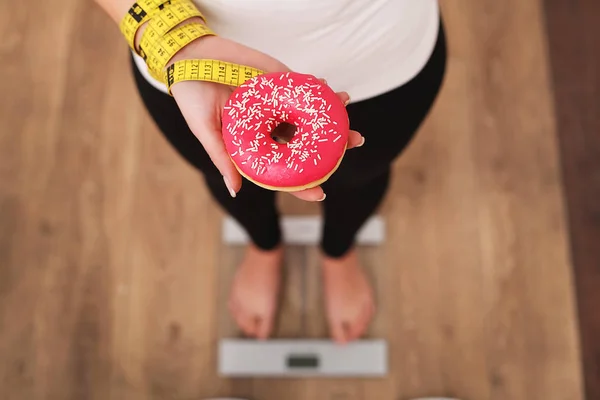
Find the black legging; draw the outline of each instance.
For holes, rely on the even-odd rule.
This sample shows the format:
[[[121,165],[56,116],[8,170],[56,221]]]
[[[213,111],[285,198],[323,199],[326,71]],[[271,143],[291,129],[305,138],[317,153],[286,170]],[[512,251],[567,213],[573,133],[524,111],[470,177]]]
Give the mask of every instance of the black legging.
[[[327,197],[322,203],[324,211],[322,250],[330,257],[342,257],[352,246],[357,232],[382,201],[390,180],[390,165],[408,144],[427,115],[437,95],[444,77],[446,61],[446,47],[444,31],[442,26],[435,49],[426,66],[417,76],[403,86],[376,97],[348,105],[347,109],[352,129],[359,131],[366,139],[365,146],[347,152],[339,168],[329,180],[322,185]],[[201,144],[189,129],[174,99],[150,85],[132,62],[135,78],[139,92],[148,111],[168,140],[188,162],[202,172],[209,189],[216,201],[245,228],[252,240],[258,247],[266,250],[274,248],[280,243],[281,235],[278,212],[275,203],[275,193],[261,188],[248,181],[244,182],[236,198],[230,197],[219,172],[213,164]]]

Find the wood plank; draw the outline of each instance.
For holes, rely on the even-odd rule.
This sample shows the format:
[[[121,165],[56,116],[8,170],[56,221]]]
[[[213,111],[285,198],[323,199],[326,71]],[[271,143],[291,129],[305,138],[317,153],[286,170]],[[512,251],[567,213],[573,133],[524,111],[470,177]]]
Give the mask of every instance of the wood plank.
[[[569,218],[573,269],[576,282],[582,354],[587,398],[591,399],[600,398],[600,318],[596,308],[600,301],[600,293],[597,289],[600,285],[600,204],[597,200],[600,196],[600,121],[597,114],[600,109],[600,82],[598,75],[600,60],[598,53],[600,46],[600,3],[593,0],[570,1],[566,0],[545,0],[545,5],[548,42],[552,71],[557,129]]]
[[[303,338],[306,320],[304,291],[306,283],[305,273],[306,269],[306,249],[300,246],[291,246],[286,249],[284,268],[283,284],[280,309],[276,328],[273,334],[274,338],[294,339]],[[306,392],[306,381],[302,379],[275,378],[277,379],[253,379],[253,393],[249,398],[256,399],[274,400],[279,399],[300,400],[310,398]]]
[[[541,6],[538,2],[507,1],[479,3],[468,8],[468,27],[473,33],[470,50],[476,67],[470,69],[470,96],[473,112],[478,117],[473,119],[474,144],[472,152],[477,169],[478,205],[476,212],[478,220],[484,282],[489,378],[492,385],[492,398],[582,398],[578,345],[561,189],[561,185],[552,113],[552,101],[543,33]]]

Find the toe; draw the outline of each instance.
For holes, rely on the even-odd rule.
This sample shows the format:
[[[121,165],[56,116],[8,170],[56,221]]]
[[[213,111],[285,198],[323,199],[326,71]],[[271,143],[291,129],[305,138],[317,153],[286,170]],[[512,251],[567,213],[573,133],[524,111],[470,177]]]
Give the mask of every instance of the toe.
[[[259,327],[261,322],[261,318],[255,315],[250,318],[249,325],[249,334],[253,337],[257,337],[258,335],[258,329]]]
[[[349,338],[348,324],[343,321],[335,321],[331,323],[330,331],[331,330],[332,339],[336,342],[341,343],[339,344],[344,344],[348,342]]]
[[[363,334],[366,328],[366,324],[364,322],[364,318],[361,316],[357,316],[359,317],[355,318],[353,324],[350,326],[349,331],[349,340],[353,341],[359,339]]]
[[[250,316],[242,311],[237,314],[236,320],[237,324],[244,334],[251,337],[255,336],[255,328],[254,319]]]
[[[347,321],[345,321],[340,325],[342,325],[342,329],[344,333],[345,341],[346,343],[351,341],[353,340],[352,335],[352,326],[351,322]]]
[[[273,322],[273,318],[271,317],[264,317],[266,318],[262,318],[257,321],[257,327],[256,334],[257,338],[264,340],[268,338],[270,336],[272,329]]]
[[[363,306],[357,314],[351,319],[352,323],[350,327],[349,340],[353,341],[360,339],[360,337],[364,335],[367,330],[373,314],[374,309],[372,303],[368,300]]]
[[[370,304],[366,304],[361,313],[357,316],[356,321],[352,334],[352,340],[357,340],[364,335],[367,330],[373,314],[372,313],[373,308]]]

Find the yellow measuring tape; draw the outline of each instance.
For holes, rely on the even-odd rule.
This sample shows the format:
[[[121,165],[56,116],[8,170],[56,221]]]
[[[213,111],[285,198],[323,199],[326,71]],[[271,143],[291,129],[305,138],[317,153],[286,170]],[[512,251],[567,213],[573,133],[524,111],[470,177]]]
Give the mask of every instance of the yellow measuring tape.
[[[255,68],[246,66],[217,60],[203,59],[199,60],[185,60],[177,61],[168,67],[165,74],[165,79],[170,94],[171,88],[175,83],[185,81],[204,81],[218,83],[233,86],[239,86],[246,81],[250,79],[263,74],[264,72]]]
[[[150,75],[166,84],[170,94],[173,84],[183,81],[205,81],[234,86],[238,86],[247,80],[265,73],[258,69],[242,65],[216,60],[183,60],[175,62],[165,70],[165,68],[176,53],[195,40],[208,35],[216,34],[205,25],[197,22],[180,25],[185,21],[195,17],[199,17],[206,21],[204,17],[191,0],[141,0],[133,5],[120,24],[121,31],[131,46],[146,62]],[[139,44],[139,50],[135,50],[134,43],[136,34],[140,27],[148,22]]]
[[[190,2],[181,2],[181,0],[178,2],[163,5],[162,11],[157,13],[148,20],[147,28],[142,36],[142,42],[146,36],[154,35],[153,39],[159,38],[158,36],[166,34],[183,21],[196,17],[203,17],[199,10]]]
[[[198,23],[192,23],[180,26],[161,36],[147,35],[145,31],[143,39],[140,43],[140,54],[146,62],[149,71],[152,76],[160,81],[164,81],[164,69],[173,56],[180,50],[195,40],[204,36],[214,34],[209,28],[202,24]]]
[[[189,7],[189,0],[139,0],[130,8],[128,12],[123,18],[120,24],[120,30],[125,37],[130,47],[135,50],[134,45],[135,36],[140,27],[151,18],[160,13],[167,7],[170,5],[184,4]],[[199,13],[200,12],[192,4],[190,5]],[[200,16],[204,21],[205,19],[201,14]]]

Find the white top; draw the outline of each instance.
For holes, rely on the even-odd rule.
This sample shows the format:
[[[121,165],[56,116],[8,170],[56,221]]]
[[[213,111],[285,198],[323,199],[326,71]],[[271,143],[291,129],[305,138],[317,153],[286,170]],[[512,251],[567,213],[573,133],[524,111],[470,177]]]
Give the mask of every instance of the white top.
[[[439,10],[437,0],[194,0],[198,7],[208,20],[208,24],[217,34],[261,51],[279,60],[297,72],[308,73],[327,80],[328,84],[336,91],[347,91],[354,102],[370,98],[402,85],[412,79],[424,67],[434,48],[439,31]],[[136,55],[136,63],[146,78],[156,87],[166,92],[165,86],[148,75],[144,61]]]

